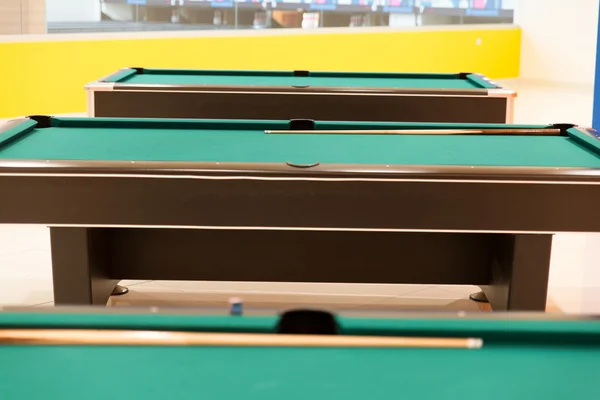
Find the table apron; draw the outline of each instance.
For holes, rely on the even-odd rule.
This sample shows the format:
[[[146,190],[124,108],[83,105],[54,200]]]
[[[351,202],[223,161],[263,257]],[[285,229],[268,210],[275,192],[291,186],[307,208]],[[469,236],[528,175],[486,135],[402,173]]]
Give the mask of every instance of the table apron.
[[[168,179],[69,176],[24,176],[0,176],[0,186],[4,189],[0,201],[0,223],[99,226],[160,226],[262,229],[351,230],[432,230],[455,231],[542,232],[600,232],[600,208],[594,206],[600,202],[600,185],[558,183],[516,184],[501,182],[377,181],[209,179]]]
[[[183,91],[128,91],[88,91],[88,115],[98,117],[139,118],[158,118],[261,119],[273,119],[277,120],[302,119],[345,121],[364,121],[464,123],[506,123],[511,121],[513,100],[512,96],[501,96],[442,94],[407,94],[341,93],[247,92],[233,92],[207,91],[203,92]]]

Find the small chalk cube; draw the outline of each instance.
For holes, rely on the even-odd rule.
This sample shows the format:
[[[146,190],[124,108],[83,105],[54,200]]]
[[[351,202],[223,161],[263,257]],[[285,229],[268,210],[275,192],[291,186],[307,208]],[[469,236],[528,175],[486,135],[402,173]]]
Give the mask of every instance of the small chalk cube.
[[[242,315],[243,311],[243,304],[241,299],[237,298],[233,298],[229,300],[230,308],[230,315]]]

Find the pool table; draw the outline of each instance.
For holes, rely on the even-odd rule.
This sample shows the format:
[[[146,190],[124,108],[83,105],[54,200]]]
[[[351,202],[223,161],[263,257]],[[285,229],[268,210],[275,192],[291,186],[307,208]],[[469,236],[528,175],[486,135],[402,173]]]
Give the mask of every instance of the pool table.
[[[331,122],[304,120],[285,121],[62,118],[35,116],[6,123],[0,136],[0,223],[43,224],[51,227],[54,292],[56,304],[105,304],[119,279],[448,284],[481,285],[494,310],[543,310],[545,306],[552,238],[554,232],[600,232],[600,161],[600,142],[595,131],[569,124],[541,125]]]
[[[383,348],[362,346],[314,347],[301,345],[279,346],[274,340],[294,335],[288,331],[281,332],[282,320],[298,314],[297,309],[279,314],[251,316],[205,315],[195,311],[101,310],[84,308],[76,310],[10,310],[0,313],[0,386],[6,399],[75,399],[102,400],[116,395],[133,400],[194,399],[203,398],[228,400],[253,399],[261,400],[342,398],[352,400],[400,398],[434,400],[526,399],[562,400],[568,398],[594,399],[600,397],[598,362],[600,358],[600,319],[590,316],[569,317],[534,313],[474,315],[464,314],[408,314],[385,317],[362,315],[331,315],[337,330],[331,334],[319,332],[315,323],[304,318],[291,332],[332,341],[369,336],[383,339],[444,337],[454,339],[474,337],[483,340],[482,348],[407,347]],[[263,337],[272,342],[260,346],[240,345],[180,345],[162,344],[165,338],[182,333],[188,337],[214,334],[239,337],[244,334]],[[98,344],[70,339],[92,329],[90,337],[99,337]],[[104,343],[100,338],[114,334],[122,338],[118,344]],[[39,340],[8,340],[24,332]],[[145,344],[151,335],[159,338],[152,344]]]
[[[310,71],[249,71],[181,70],[126,68],[86,86],[88,97],[88,116],[95,117],[251,119],[286,119],[309,118],[317,120],[392,121],[431,122],[512,123],[515,92],[504,88],[481,75],[470,73],[443,74],[401,73],[316,72]]]

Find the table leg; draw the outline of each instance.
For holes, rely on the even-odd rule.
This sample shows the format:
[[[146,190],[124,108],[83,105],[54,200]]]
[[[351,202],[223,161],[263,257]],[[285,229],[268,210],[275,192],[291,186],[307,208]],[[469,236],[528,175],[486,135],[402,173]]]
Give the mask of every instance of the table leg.
[[[56,305],[106,305],[111,293],[116,291],[120,294],[126,293],[126,288],[117,287],[118,279],[110,279],[110,264],[108,244],[109,240],[109,231],[104,229],[84,228],[54,228],[50,229],[52,255],[54,300]]]
[[[509,235],[498,235],[496,242],[492,248],[491,266],[492,274],[491,284],[481,287],[490,304],[491,308],[496,311],[506,310],[517,311],[544,311],[546,306],[550,259],[553,234],[523,234]]]

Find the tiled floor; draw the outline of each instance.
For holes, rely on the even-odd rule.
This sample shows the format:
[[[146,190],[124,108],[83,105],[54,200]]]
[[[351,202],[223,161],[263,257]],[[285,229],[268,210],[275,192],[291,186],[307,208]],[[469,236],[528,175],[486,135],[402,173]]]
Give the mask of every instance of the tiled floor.
[[[248,305],[275,307],[291,303],[332,308],[373,309],[433,309],[479,311],[477,304],[468,300],[468,295],[478,288],[465,286],[325,284],[206,282],[127,281],[123,283],[130,288],[130,294],[111,298],[110,306],[224,306],[230,296],[241,296]],[[52,284],[49,237],[47,227],[0,225],[0,304],[36,306],[52,306]],[[600,273],[596,272],[595,261],[600,255],[600,245],[596,251],[590,243],[600,244],[598,236],[579,234],[555,236],[552,262],[549,295],[552,310],[560,309],[569,312],[600,312]],[[513,80],[503,82],[519,92],[514,122],[540,123],[553,122],[572,122],[591,125],[592,88],[530,83]]]

